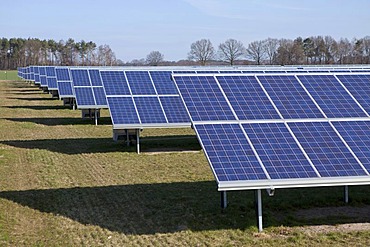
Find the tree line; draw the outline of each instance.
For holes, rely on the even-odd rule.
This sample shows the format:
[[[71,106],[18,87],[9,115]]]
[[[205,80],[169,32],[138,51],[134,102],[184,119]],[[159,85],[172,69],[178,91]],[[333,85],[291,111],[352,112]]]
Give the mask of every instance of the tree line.
[[[115,54],[107,44],[97,46],[97,44],[92,41],[87,42],[83,40],[77,42],[70,37],[67,41],[61,40],[58,42],[52,39],[48,40],[42,40],[35,38],[30,38],[26,39],[22,38],[0,38],[0,69],[15,69],[18,67],[22,67],[32,65],[81,66],[87,65],[94,66],[102,66],[107,65],[111,66],[116,65],[117,61]]]
[[[349,40],[345,37],[337,40],[330,36],[313,36],[305,38],[299,37],[295,39],[280,39],[270,38],[251,42],[246,46],[240,41],[233,39],[228,39],[215,48],[209,39],[201,39],[191,44],[187,59],[176,61],[165,61],[164,56],[160,51],[151,51],[145,59],[135,59],[130,62],[125,63],[116,58],[115,54],[107,44],[97,46],[95,42],[82,40],[78,42],[71,38],[66,41],[42,40],[35,38],[24,39],[20,38],[1,38],[0,43],[0,69],[14,69],[30,65],[83,66],[148,65],[156,66],[161,65],[220,65],[224,64],[235,65],[310,65],[337,64],[370,64],[370,36],[358,39]]]

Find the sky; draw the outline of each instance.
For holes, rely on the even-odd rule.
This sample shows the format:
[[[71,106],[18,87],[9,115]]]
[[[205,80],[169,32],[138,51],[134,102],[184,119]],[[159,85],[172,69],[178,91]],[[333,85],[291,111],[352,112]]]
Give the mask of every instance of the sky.
[[[360,38],[370,35],[370,0],[217,0],[41,0],[10,0],[3,3],[0,12],[0,37],[13,38],[26,38],[53,39],[57,41],[72,38],[76,41],[92,41],[99,45],[108,44],[115,53],[117,58],[125,62],[145,58],[152,51],[160,51],[164,56],[164,60],[175,61],[186,59],[189,52],[191,44],[200,39],[209,39],[215,48],[220,44],[231,38],[240,41],[247,47],[251,42],[268,38],[279,38],[294,39],[298,37],[303,38],[320,35],[329,35],[336,39],[345,38],[349,39]]]

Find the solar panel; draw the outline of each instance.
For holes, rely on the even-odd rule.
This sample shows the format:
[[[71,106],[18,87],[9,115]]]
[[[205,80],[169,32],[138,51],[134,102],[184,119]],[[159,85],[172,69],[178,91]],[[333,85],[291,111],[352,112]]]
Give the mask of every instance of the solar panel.
[[[121,125],[136,124],[140,124],[140,122],[134,105],[133,100],[131,97],[107,97],[109,108],[111,115],[112,122],[115,127],[119,127]],[[124,106],[124,108],[121,107]]]
[[[139,113],[140,119],[142,124],[153,123],[167,123],[167,122],[162,109],[159,103],[159,101],[157,97],[134,97],[134,99],[138,113]]]
[[[331,118],[346,117],[365,117],[367,116],[340,84],[336,78],[332,75],[298,75],[298,77],[321,108],[323,110],[327,117]]]
[[[184,105],[179,96],[163,96],[159,98],[169,123],[190,123],[190,120],[188,114]]]
[[[89,75],[91,80],[91,85],[94,86],[103,86],[100,76],[99,70],[94,69],[94,70],[92,69],[87,70],[89,71]]]
[[[365,176],[366,174],[360,165],[356,160],[328,122],[298,122],[288,124],[317,169],[322,177],[351,176]]]
[[[58,67],[54,70],[56,71],[56,75],[57,81],[70,81],[71,79],[69,73],[69,69],[67,68],[58,68]]]
[[[312,166],[304,155],[303,151],[301,150],[284,123],[256,123],[252,124],[242,124],[264,166],[272,179],[303,178],[318,177],[318,176]]]
[[[101,76],[106,94],[107,95],[131,95],[125,76],[123,71],[100,71]]]
[[[219,190],[225,190],[309,186],[355,184],[370,183],[369,171],[370,167],[370,120],[355,100],[333,74],[293,75],[289,73],[278,75],[265,73],[265,75],[215,75],[209,78],[205,75],[190,75],[172,74],[205,153],[218,182]],[[238,118],[220,119],[207,116],[215,114],[211,107],[205,112],[204,105],[208,102],[212,102],[219,98],[224,99],[218,107],[227,109],[232,105],[231,111],[236,113]],[[240,170],[239,158],[249,167],[254,167],[252,170]],[[260,113],[265,109],[272,106],[277,108],[270,108],[277,114]],[[241,144],[250,157],[246,159],[246,154],[239,151]],[[200,117],[199,111],[206,115]],[[346,111],[340,113],[343,106]],[[260,172],[254,171],[260,168]]]
[[[76,102],[78,106],[88,106],[88,108],[93,108],[95,107],[92,107],[96,105],[93,94],[92,88],[88,87],[75,87],[74,90],[75,90]]]
[[[96,103],[96,105],[100,106],[105,108],[107,105],[106,94],[105,96],[104,88],[102,87],[93,87],[94,96]]]
[[[75,96],[74,96],[71,82],[65,81],[58,81],[57,83],[58,87],[59,97],[62,98],[75,98]]]
[[[58,90],[57,82],[56,77],[47,77],[47,85],[49,90]]]
[[[196,124],[194,127],[206,155],[212,165],[212,169],[217,181],[232,181],[255,180],[262,180],[267,179],[266,175],[247,140],[241,128],[238,124]]]
[[[338,78],[345,86],[361,105],[367,112],[369,115],[370,113],[370,75],[358,75],[349,74],[345,75],[337,75]]]
[[[304,89],[299,83],[297,79],[293,76],[269,76],[258,76],[258,78],[277,107],[284,118],[290,119],[299,118],[323,118],[323,115]],[[258,108],[258,103],[254,106]],[[252,111],[256,111],[253,108]],[[262,102],[255,102],[260,103]]]
[[[215,81],[214,77],[210,76],[201,76],[197,77],[187,76],[177,77],[176,83],[178,87],[182,92],[184,100],[188,101],[187,106],[193,121],[226,120],[234,120],[236,119],[231,109],[228,105],[226,100],[222,92]]]
[[[337,122],[333,122],[333,124],[338,131],[349,146],[355,154],[359,159],[368,172],[370,172],[370,121],[339,121]]]
[[[272,104],[254,76],[216,76],[221,86],[229,100],[238,117],[240,120],[253,119],[279,119],[280,117]]]
[[[71,71],[71,75],[74,87],[75,86],[91,86],[89,77],[88,72],[86,69],[74,69],[72,70]]]
[[[132,94],[135,95],[155,95],[156,93],[153,84],[149,75],[148,71],[127,71],[125,72]]]
[[[159,95],[170,94],[178,94],[178,92],[174,83],[171,79],[171,76],[172,72],[170,71],[151,71],[149,72],[155,86],[156,90]]]
[[[39,75],[40,76],[39,72],[39,68],[40,67],[36,66],[34,68],[34,77],[35,83],[36,85],[40,85],[40,79]]]

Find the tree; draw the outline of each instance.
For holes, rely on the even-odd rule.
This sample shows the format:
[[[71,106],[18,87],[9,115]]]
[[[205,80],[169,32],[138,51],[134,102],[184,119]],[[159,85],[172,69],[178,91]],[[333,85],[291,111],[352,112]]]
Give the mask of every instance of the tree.
[[[244,55],[245,53],[245,48],[242,42],[238,41],[234,39],[229,39],[222,43],[220,44],[218,48],[218,52],[220,59],[227,62],[231,65],[233,65],[235,60]]]
[[[265,56],[266,52],[264,48],[264,42],[262,41],[254,41],[248,45],[248,47],[246,51],[247,57],[251,58],[252,60],[256,62],[257,65],[260,65]]]
[[[263,41],[263,43],[264,48],[268,61],[269,59],[269,64],[271,65],[275,62],[277,54],[277,50],[279,45],[279,43],[278,39],[270,38],[269,38]]]
[[[213,46],[210,40],[208,39],[201,39],[191,44],[191,49],[188,55],[189,60],[194,60],[199,62],[202,66],[206,65],[206,63],[214,57],[214,53],[215,53]]]
[[[156,66],[159,65],[160,62],[163,62],[164,58],[164,55],[158,51],[153,51],[149,53],[146,58],[146,63],[152,66]]]

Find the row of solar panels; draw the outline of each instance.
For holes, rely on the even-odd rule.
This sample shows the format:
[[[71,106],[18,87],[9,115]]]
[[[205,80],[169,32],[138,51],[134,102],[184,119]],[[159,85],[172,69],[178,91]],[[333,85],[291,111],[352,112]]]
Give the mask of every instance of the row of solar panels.
[[[94,109],[109,108],[114,129],[121,129],[151,127],[190,126],[190,120],[173,81],[171,81],[171,74],[195,73],[208,74],[228,73],[247,74],[255,73],[253,74],[269,73],[276,74],[278,72],[289,75],[293,72],[305,73],[314,71],[320,74],[326,72],[328,68],[324,68],[313,70],[308,70],[293,68],[289,70],[244,70],[225,68],[214,68],[210,69],[185,67],[181,68],[177,67],[173,68],[159,68],[154,69],[142,68],[114,68],[92,67],[88,68],[72,67],[31,66],[27,68],[19,68],[19,76],[27,80],[31,80],[41,87],[57,91],[60,99],[69,98],[75,99],[78,109]],[[352,69],[336,68],[330,68],[332,73],[337,73],[345,71],[362,72],[367,71],[366,67],[360,68],[351,68]],[[26,78],[24,70],[29,71]]]

